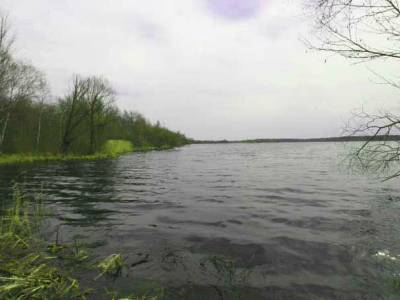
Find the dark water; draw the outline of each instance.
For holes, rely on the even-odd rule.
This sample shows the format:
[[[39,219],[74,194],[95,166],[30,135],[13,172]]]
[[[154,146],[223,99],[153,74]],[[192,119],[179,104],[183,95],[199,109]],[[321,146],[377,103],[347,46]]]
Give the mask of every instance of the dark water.
[[[331,143],[284,143],[268,144],[194,145],[171,151],[131,154],[114,160],[7,166],[0,167],[0,187],[3,193],[8,193],[13,182],[23,182],[27,191],[41,191],[56,216],[49,225],[49,233],[53,224],[61,224],[62,239],[67,240],[78,233],[84,241],[97,243],[96,253],[103,256],[113,253],[124,253],[128,267],[123,277],[115,282],[115,286],[127,292],[139,286],[154,285],[166,287],[165,294],[177,299],[389,299],[390,293],[382,278],[384,271],[381,263],[374,255],[377,251],[387,249],[394,253],[399,253],[400,204],[392,199],[399,194],[398,180],[385,184],[364,176],[351,174],[340,168],[338,153],[343,152],[343,146]]]

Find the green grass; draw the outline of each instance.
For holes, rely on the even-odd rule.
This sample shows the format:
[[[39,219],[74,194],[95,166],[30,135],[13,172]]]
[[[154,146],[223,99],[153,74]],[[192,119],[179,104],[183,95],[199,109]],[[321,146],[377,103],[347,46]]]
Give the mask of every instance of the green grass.
[[[97,265],[101,272],[97,278],[96,279],[104,275],[107,275],[116,278],[120,276],[122,272],[122,269],[124,265],[122,256],[119,254],[113,254],[100,261]]]
[[[0,154],[0,165],[15,164],[19,164],[39,162],[64,161],[96,160],[104,159],[115,158],[123,154],[134,152],[144,152],[158,150],[167,150],[173,148],[167,145],[160,147],[145,146],[139,147],[134,147],[130,141],[122,140],[108,140],[102,147],[100,152],[93,154],[88,155],[84,155],[66,154],[68,155],[54,154]]]
[[[80,287],[78,281],[63,272],[52,264],[54,257],[41,250],[42,243],[38,238],[36,234],[40,226],[42,214],[41,203],[37,201],[32,203],[27,200],[16,187],[14,194],[14,202],[13,207],[6,211],[0,218],[0,299],[85,299],[85,294]]]
[[[97,153],[92,155],[56,155],[50,154],[46,155],[26,154],[18,154],[4,155],[0,155],[0,165],[13,164],[21,164],[39,162],[62,161],[69,161],[92,160],[97,160],[102,159],[113,158],[117,157],[123,153],[118,154],[112,153],[114,154],[104,153]]]
[[[90,295],[92,290],[88,287],[84,288],[75,275],[79,275],[82,270],[94,270],[99,269],[100,273],[96,278],[106,275],[111,276],[114,280],[121,275],[121,271],[124,265],[123,259],[120,254],[113,254],[97,262],[89,254],[76,240],[74,244],[60,244],[57,240],[49,245],[40,237],[40,230],[45,215],[40,200],[29,200],[15,187],[12,207],[0,214],[0,299],[13,300],[34,300],[87,299]],[[153,296],[132,296],[127,298],[119,297],[118,292],[114,292],[109,299],[155,300],[159,298]],[[108,294],[105,287],[104,295]]]
[[[117,156],[124,153],[133,152],[134,148],[131,142],[130,141],[122,140],[108,140],[103,146],[101,151],[100,153],[109,155],[113,156]]]
[[[122,140],[108,140],[103,146],[100,152],[94,154],[88,155],[78,155],[70,154],[66,155],[56,154],[10,154],[0,155],[0,165],[9,164],[17,164],[38,162],[53,161],[67,161],[90,160],[97,160],[101,159],[114,158],[125,153],[133,152],[134,148],[131,142]]]

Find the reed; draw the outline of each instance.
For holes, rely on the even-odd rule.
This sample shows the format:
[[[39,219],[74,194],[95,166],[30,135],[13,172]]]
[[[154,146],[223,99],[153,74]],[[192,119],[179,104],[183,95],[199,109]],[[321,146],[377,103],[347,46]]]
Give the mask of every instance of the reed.
[[[89,252],[76,240],[71,244],[62,244],[57,240],[53,243],[48,243],[40,236],[40,228],[47,213],[43,208],[41,198],[30,199],[23,194],[18,186],[15,186],[13,196],[13,203],[11,207],[0,213],[0,299],[15,300],[34,300],[89,299],[92,291],[89,287],[84,288],[76,277],[82,269],[93,270],[99,269],[100,273],[96,278],[106,275],[111,276],[114,280],[119,277],[124,266],[123,257],[119,254],[113,254],[100,261],[94,261]],[[109,295],[110,299],[143,300],[157,300],[158,296],[141,296],[119,297],[117,292]]]

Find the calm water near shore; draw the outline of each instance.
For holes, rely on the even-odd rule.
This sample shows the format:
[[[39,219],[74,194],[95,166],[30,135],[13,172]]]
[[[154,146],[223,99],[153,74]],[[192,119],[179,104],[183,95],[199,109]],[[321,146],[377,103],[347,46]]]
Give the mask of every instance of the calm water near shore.
[[[101,256],[117,253],[125,254],[127,267],[122,278],[115,281],[115,287],[129,292],[133,286],[163,286],[166,296],[171,295],[178,299],[320,299],[380,299],[391,294],[386,284],[383,262],[373,255],[378,251],[387,250],[400,255],[400,203],[395,198],[400,195],[400,188],[396,180],[385,183],[361,175],[351,174],[340,164],[340,155],[344,150],[343,145],[331,143],[273,143],[263,144],[190,145],[177,150],[129,154],[114,160],[82,162],[63,162],[13,166],[0,166],[0,190],[5,195],[9,193],[14,182],[22,183],[27,192],[43,192],[44,199],[56,216],[47,223],[48,238],[53,238],[56,224],[61,224],[61,237],[68,241],[74,236],[96,245],[94,251]]]

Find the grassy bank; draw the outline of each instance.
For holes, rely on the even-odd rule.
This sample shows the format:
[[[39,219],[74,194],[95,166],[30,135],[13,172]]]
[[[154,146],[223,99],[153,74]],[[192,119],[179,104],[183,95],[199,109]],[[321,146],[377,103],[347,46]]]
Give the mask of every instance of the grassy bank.
[[[18,164],[38,162],[61,161],[95,160],[113,158],[115,158],[123,154],[134,152],[143,152],[157,150],[165,150],[173,148],[166,145],[162,147],[154,147],[150,146],[134,147],[130,141],[120,140],[108,140],[102,147],[100,152],[93,154],[87,155],[83,155],[67,154],[68,155],[55,154],[0,154],[0,165],[11,164]]]
[[[72,244],[63,244],[56,240],[51,243],[45,241],[40,234],[41,225],[43,221],[44,211],[39,200],[29,201],[19,190],[15,188],[13,206],[1,214],[0,219],[0,299],[14,299],[27,300],[46,299],[50,300],[61,299],[89,299],[93,298],[90,282],[95,283],[100,277],[114,280],[121,275],[121,271],[124,265],[123,257],[119,254],[112,254],[104,259],[94,260],[89,251],[76,242]],[[121,297],[116,291],[112,291],[104,285],[103,295],[109,295],[109,299],[142,300],[156,300],[157,296],[131,296]],[[76,275],[83,270],[89,270],[95,275],[93,279],[85,281],[84,287]]]

